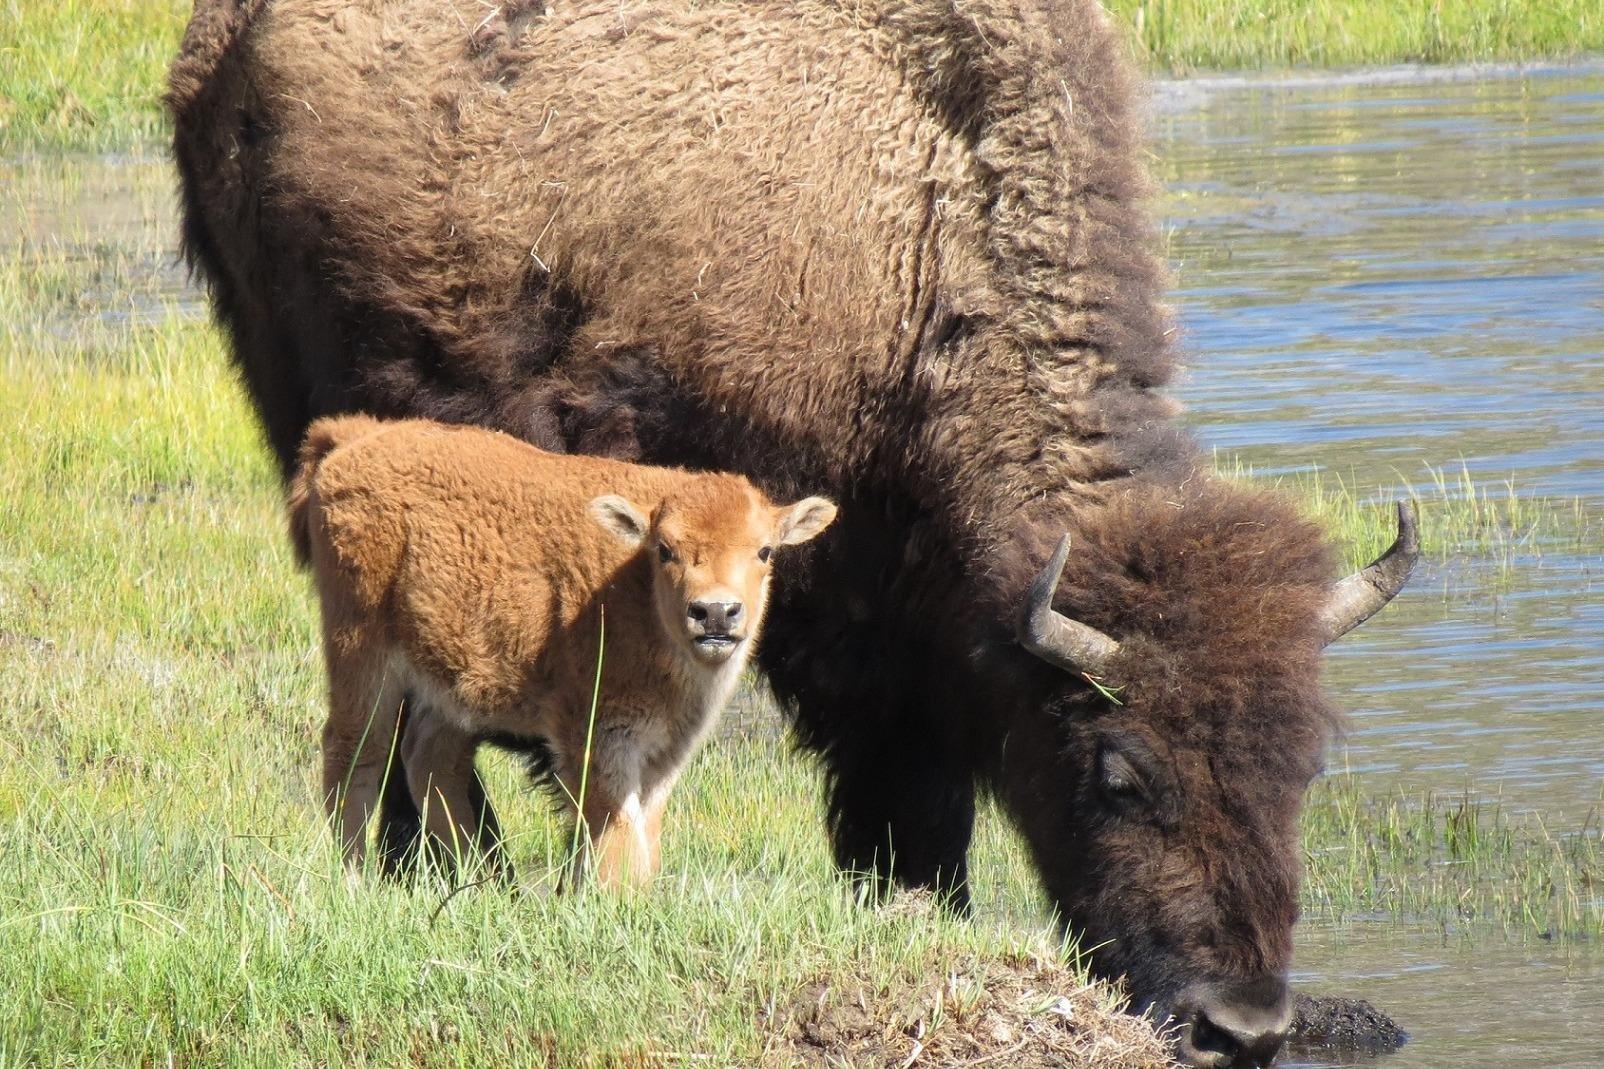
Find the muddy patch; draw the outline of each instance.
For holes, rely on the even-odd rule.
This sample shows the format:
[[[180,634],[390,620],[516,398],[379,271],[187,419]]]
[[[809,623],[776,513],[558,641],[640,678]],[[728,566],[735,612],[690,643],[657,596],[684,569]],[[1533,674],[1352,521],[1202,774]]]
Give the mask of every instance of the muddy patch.
[[[1287,1047],[1294,1051],[1336,1051],[1372,1054],[1393,1052],[1403,1046],[1409,1036],[1392,1019],[1365,1000],[1330,996],[1315,996],[1299,993],[1295,995],[1294,1019]]]
[[[1149,1021],[1123,1013],[1118,996],[1107,986],[1082,984],[1068,968],[1038,959],[1021,957],[999,961],[972,962],[938,980],[885,984],[838,976],[809,983],[789,1001],[762,1015],[761,1029],[772,1037],[761,1064],[766,1068],[861,1066],[939,1069],[985,1065],[1046,1069],[1156,1069],[1175,1065]],[[1395,1022],[1364,999],[1297,994],[1287,1052],[1293,1057],[1331,1053],[1372,1055],[1398,1050],[1409,1037]]]

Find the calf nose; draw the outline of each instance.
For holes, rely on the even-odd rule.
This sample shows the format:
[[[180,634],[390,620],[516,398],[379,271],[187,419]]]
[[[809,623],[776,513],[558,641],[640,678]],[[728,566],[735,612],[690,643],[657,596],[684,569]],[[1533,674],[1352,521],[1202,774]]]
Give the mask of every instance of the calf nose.
[[[728,634],[732,628],[738,626],[742,612],[742,604],[737,601],[703,601],[699,600],[689,604],[688,615],[691,622],[698,625],[701,632],[708,635],[719,635]]]
[[[1178,1054],[1185,1064],[1212,1069],[1245,1069],[1268,1066],[1283,1044],[1291,1023],[1292,1009],[1287,985],[1278,977],[1264,977],[1250,982],[1193,985],[1177,1001],[1173,1016],[1180,1031]]]

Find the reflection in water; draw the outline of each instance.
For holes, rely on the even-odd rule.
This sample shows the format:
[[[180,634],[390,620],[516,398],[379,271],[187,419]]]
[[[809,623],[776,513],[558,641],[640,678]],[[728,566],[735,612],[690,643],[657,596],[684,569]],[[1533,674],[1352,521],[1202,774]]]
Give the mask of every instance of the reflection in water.
[[[1307,965],[1293,974],[1295,986],[1357,993],[1400,1019],[1413,1038],[1397,1055],[1368,1061],[1377,1069],[1411,1069],[1429,1066],[1491,1066],[1595,1067],[1602,1063],[1597,1027],[1604,1018],[1604,964],[1595,950],[1506,943],[1495,937],[1468,939],[1452,935],[1427,938],[1401,933],[1386,923],[1350,926],[1340,932],[1304,930],[1298,952]],[[1277,1065],[1316,1066],[1334,1064],[1331,1060],[1306,1055]]]
[[[1515,480],[1527,492],[1582,496],[1596,513],[1604,499],[1604,74],[1561,73],[1450,84],[1336,85],[1201,93],[1195,106],[1161,108],[1155,120],[1182,323],[1197,366],[1179,386],[1203,441],[1270,472],[1326,467],[1375,496],[1422,477],[1422,465],[1466,467],[1481,481]],[[1379,792],[1397,787],[1500,796],[1505,809],[1541,811],[1552,829],[1576,828],[1604,797],[1604,559],[1551,548],[1518,559],[1512,572],[1488,583],[1480,561],[1425,565],[1395,606],[1332,650],[1330,679],[1352,717],[1352,732],[1330,763],[1351,768]],[[1362,995],[1398,1018],[1415,1039],[1384,1066],[1601,1064],[1596,1026],[1604,1017],[1604,967],[1595,949],[1505,943],[1499,933],[1427,934],[1393,923],[1335,926],[1313,921],[1300,933],[1298,982],[1312,989]]]

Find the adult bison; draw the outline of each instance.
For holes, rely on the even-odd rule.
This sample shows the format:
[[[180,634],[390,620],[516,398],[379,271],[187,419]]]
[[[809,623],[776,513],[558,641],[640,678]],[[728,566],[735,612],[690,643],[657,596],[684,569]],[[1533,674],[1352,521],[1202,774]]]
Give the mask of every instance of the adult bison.
[[[965,862],[978,790],[996,796],[1028,843],[1049,898],[1107,976],[1127,976],[1137,1006],[1177,1019],[1181,1054],[1201,1065],[1265,1063],[1281,1043],[1299,870],[1296,814],[1335,719],[1317,683],[1321,647],[1385,604],[1403,583],[1415,553],[1411,518],[1382,562],[1338,585],[1323,535],[1278,497],[1211,478],[1162,391],[1174,360],[1128,72],[1093,0],[798,0],[484,5],[477,0],[201,0],[172,73],[170,98],[185,207],[184,246],[206,279],[273,448],[287,471],[309,420],[347,409],[485,423],[547,447],[743,472],[777,498],[824,490],[841,502],[840,520],[779,589],[760,666],[827,772],[830,839],[842,868],[968,900]]]

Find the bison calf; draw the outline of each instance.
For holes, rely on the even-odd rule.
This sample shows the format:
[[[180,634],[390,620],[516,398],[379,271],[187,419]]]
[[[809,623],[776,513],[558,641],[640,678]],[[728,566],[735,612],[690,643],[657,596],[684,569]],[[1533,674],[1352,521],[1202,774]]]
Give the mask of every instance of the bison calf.
[[[299,557],[310,566],[321,603],[331,706],[323,734],[323,790],[329,817],[348,863],[361,863],[405,692],[411,691],[429,711],[408,727],[408,788],[425,812],[429,835],[460,848],[477,842],[471,761],[479,740],[492,735],[526,738],[550,753],[550,777],[586,829],[600,882],[640,884],[656,872],[662,811],[677,775],[725,703],[750,654],[767,601],[773,551],[814,537],[834,519],[835,505],[819,497],[777,507],[742,477],[645,467],[597,458],[548,454],[501,433],[422,421],[382,422],[361,416],[321,420],[309,429],[289,495],[290,529]]]

